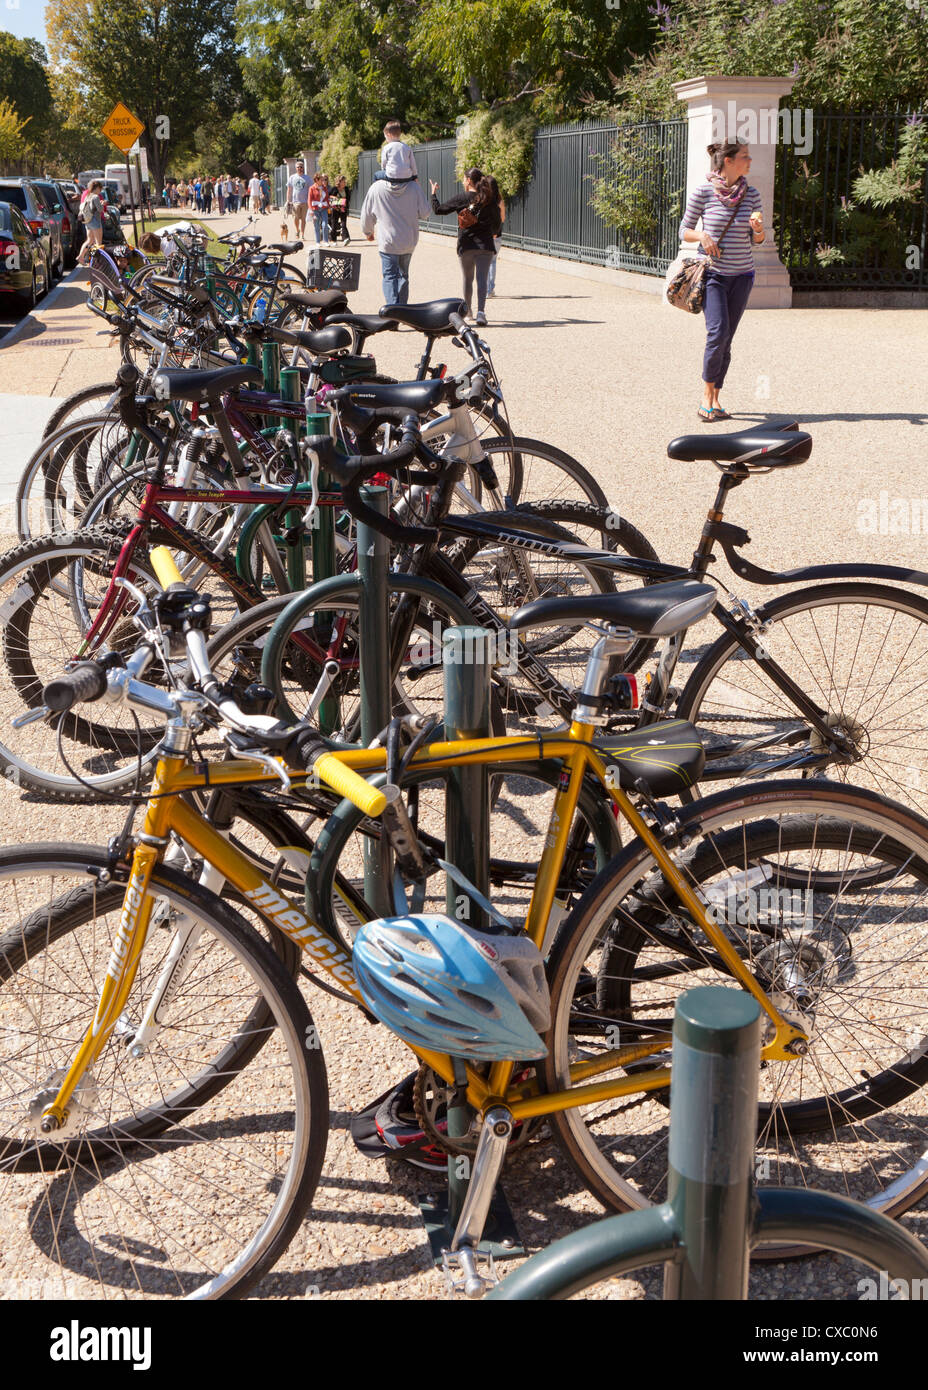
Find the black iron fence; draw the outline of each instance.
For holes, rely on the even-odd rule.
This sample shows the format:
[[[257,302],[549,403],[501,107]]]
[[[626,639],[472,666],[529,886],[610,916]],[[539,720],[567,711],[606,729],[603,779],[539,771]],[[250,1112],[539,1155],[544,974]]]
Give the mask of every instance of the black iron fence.
[[[677,253],[679,225],[684,199],[688,123],[682,119],[620,129],[612,124],[570,124],[541,127],[535,134],[532,174],[521,192],[508,202],[503,244],[562,258],[660,275]],[[460,189],[455,171],[456,142],[451,139],[414,146],[420,182],[427,193],[431,178],[439,184],[443,198]],[[634,231],[621,233],[591,203],[598,179],[606,189],[606,202],[612,185],[619,205],[626,194],[639,214]],[[352,194],[351,212],[358,212],[378,166],[378,151],[364,151],[360,157],[358,178]],[[456,219],[431,215],[422,224],[425,229],[447,235],[456,235]],[[636,174],[629,183],[623,152],[634,148]]]
[[[823,109],[814,113],[811,152],[800,156],[788,145],[779,147],[775,196],[775,231],[778,250],[795,288],[836,289],[928,289],[928,167],[920,169],[921,179],[906,197],[878,207],[854,195],[854,182],[864,170],[885,170],[898,158],[905,127],[920,119],[928,128],[928,113],[877,113]]]

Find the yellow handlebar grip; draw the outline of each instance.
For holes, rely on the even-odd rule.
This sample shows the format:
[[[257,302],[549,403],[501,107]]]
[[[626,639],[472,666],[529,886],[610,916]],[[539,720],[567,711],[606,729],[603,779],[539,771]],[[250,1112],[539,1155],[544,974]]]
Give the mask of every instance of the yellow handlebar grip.
[[[171,552],[167,547],[161,546],[153,549],[150,553],[151,563],[162,589],[167,590],[172,583],[184,584],[183,578],[175,562]]]
[[[379,817],[385,809],[387,801],[382,791],[372,786],[363,778],[339,760],[338,755],[331,753],[323,753],[313,762],[313,771],[330,787],[348,800],[370,817]]]

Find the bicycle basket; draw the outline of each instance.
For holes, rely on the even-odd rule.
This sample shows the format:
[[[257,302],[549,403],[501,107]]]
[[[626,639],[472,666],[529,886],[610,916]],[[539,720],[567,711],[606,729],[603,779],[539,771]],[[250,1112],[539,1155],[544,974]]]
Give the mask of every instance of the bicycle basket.
[[[360,254],[333,250],[325,246],[310,248],[307,258],[307,287],[314,290],[339,289],[348,292],[357,290],[359,283],[361,258]]]

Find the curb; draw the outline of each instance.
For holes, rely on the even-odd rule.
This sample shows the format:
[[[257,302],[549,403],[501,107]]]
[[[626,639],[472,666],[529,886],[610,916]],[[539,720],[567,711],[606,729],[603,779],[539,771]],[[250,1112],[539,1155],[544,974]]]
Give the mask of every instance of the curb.
[[[32,310],[0,340],[0,351],[12,345],[24,332],[30,321],[41,324],[42,320],[38,315],[43,315],[47,309],[52,307],[61,291],[73,283],[78,271],[86,268],[74,266],[59,282],[51,291],[44,296],[40,303]]]

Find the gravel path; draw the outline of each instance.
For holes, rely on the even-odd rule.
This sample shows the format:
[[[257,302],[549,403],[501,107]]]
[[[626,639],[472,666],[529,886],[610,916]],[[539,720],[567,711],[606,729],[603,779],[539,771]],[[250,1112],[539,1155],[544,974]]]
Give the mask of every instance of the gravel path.
[[[926,568],[928,428],[928,341],[921,316],[913,311],[810,311],[749,313],[739,331],[726,403],[738,424],[792,416],[811,431],[816,445],[809,464],[752,480],[731,498],[729,518],[752,530],[751,559],[774,568],[851,558]],[[516,431],[550,441],[576,455],[599,479],[613,503],[645,532],[665,560],[687,561],[714,493],[716,474],[710,464],[679,464],[664,457],[665,442],[675,435],[696,431],[703,327],[649,297],[561,273],[548,261],[517,262],[503,254],[487,330]],[[360,1157],[348,1135],[348,1117],[408,1071],[408,1052],[382,1029],[373,1030],[356,1012],[307,987],[329,1069],[331,1135],[313,1213],[259,1293],[264,1298],[442,1299],[445,1285],[432,1268],[415,1198],[437,1186],[428,1175]],[[533,1250],[593,1219],[600,1211],[548,1139],[513,1160],[504,1183],[523,1240]],[[81,350],[27,346],[0,349],[2,390],[62,395],[115,369],[115,356],[88,337],[83,366]],[[44,838],[104,842],[117,823],[111,809],[56,807],[4,786],[0,795],[0,841],[10,845]],[[751,1294],[760,1300],[857,1299],[861,1268],[829,1258],[754,1266]],[[412,298],[417,301],[458,292],[458,271],[452,240],[425,236],[412,261]],[[401,333],[373,341],[380,369],[398,376],[411,375],[420,339]],[[380,304],[376,248],[353,241],[363,257],[361,285],[352,307],[373,312]],[[617,1300],[660,1296],[660,1273],[621,1280],[599,1286],[595,1296]],[[46,330],[51,335],[87,331],[70,292],[59,308],[68,321],[59,331],[52,308]],[[908,1229],[928,1239],[928,1217],[923,1210],[905,1218]],[[27,1291],[9,1283],[0,1291],[16,1298]],[[280,230],[268,218],[269,238]]]

